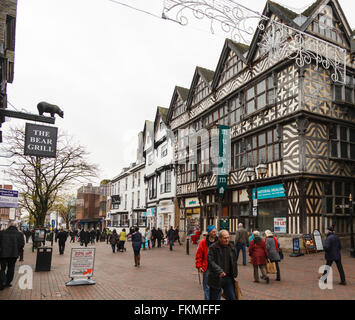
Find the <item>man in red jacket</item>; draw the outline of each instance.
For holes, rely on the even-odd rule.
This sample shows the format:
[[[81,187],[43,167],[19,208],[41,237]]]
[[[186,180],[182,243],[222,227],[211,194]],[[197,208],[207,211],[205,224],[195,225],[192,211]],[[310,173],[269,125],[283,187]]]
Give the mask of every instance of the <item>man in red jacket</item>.
[[[208,268],[207,270],[208,265],[207,260],[208,250],[211,244],[212,244],[219,239],[216,237],[217,231],[215,227],[216,226],[208,226],[207,231],[208,233],[206,237],[200,241],[199,246],[196,253],[196,267],[198,270],[198,272],[203,274],[203,287],[205,300],[209,300],[209,287],[207,284],[208,272]]]

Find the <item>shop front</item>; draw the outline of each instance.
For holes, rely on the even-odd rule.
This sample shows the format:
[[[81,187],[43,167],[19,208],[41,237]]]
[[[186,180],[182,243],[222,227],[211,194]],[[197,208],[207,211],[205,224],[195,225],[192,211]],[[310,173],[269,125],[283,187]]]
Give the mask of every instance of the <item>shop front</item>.
[[[175,210],[174,203],[171,201],[167,202],[162,202],[157,208],[157,215],[158,227],[162,229],[162,230],[169,229],[172,225],[174,228],[175,218],[174,220],[175,214]]]
[[[147,208],[145,213],[146,219],[146,226],[150,229],[154,228],[152,227],[158,228],[157,221],[157,207],[150,207],[152,208]]]
[[[200,225],[201,217],[201,209],[200,205],[199,200],[196,196],[195,198],[189,198],[185,199],[185,206],[186,222],[186,226],[187,234],[192,234],[196,232],[194,231],[201,231],[201,223]]]

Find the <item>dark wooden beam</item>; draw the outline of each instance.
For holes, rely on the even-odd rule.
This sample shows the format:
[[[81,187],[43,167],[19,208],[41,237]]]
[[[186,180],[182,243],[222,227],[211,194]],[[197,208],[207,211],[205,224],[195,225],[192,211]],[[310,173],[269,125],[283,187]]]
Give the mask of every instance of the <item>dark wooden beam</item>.
[[[25,113],[11,110],[1,109],[0,110],[0,117],[4,116],[12,118],[22,119],[27,120],[40,122],[44,123],[55,124],[55,118],[42,116],[34,114]]]

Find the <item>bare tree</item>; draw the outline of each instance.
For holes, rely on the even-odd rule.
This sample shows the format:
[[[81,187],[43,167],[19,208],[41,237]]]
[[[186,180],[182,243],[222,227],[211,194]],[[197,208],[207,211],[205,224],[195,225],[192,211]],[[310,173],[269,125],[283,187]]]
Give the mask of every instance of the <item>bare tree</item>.
[[[58,133],[57,154],[56,158],[44,158],[28,156],[24,156],[25,132],[23,125],[22,127],[13,127],[9,129],[9,134],[5,137],[6,144],[1,149],[12,152],[15,158],[16,164],[7,170],[11,178],[13,184],[19,189],[20,196],[19,203],[34,217],[36,226],[43,226],[46,215],[52,208],[56,200],[58,194],[65,191],[76,182],[85,183],[97,177],[98,167],[94,164],[90,164],[87,159],[88,153],[83,146],[75,142],[73,138],[66,134]]]
[[[52,207],[52,210],[57,212],[59,215],[63,220],[66,225],[67,230],[68,229],[70,228],[70,224],[74,217],[74,216],[76,197],[75,195],[65,194],[61,194],[63,195],[58,195],[54,204]]]

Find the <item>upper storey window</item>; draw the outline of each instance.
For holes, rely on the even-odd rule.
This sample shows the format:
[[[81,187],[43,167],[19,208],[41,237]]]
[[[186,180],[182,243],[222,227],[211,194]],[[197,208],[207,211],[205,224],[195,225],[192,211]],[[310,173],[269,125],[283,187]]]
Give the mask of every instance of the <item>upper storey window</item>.
[[[194,91],[193,103],[194,105],[198,103],[208,96],[210,92],[210,90],[207,83],[200,77],[198,83],[195,88]]]
[[[246,90],[246,114],[250,114],[266,106],[266,105],[274,103],[274,88],[272,75],[268,78],[263,80],[250,88]]]
[[[176,102],[176,107],[175,107],[173,116],[174,118],[180,115],[186,111],[186,103],[182,100],[180,96],[178,96],[178,98]]]
[[[331,9],[326,7],[323,13],[319,14],[317,18],[314,21],[312,25],[312,31],[328,39],[341,45],[345,45],[346,43],[342,32],[340,29],[339,22],[334,19],[333,14]]]
[[[221,78],[220,83],[224,83],[228,81],[229,80],[243,69],[243,63],[233,51],[230,51],[230,53],[225,63],[224,69],[221,75]]]

